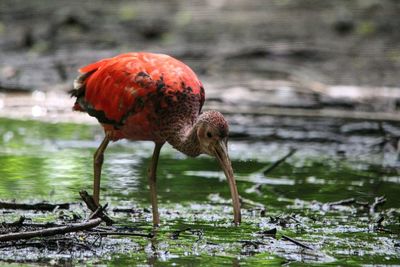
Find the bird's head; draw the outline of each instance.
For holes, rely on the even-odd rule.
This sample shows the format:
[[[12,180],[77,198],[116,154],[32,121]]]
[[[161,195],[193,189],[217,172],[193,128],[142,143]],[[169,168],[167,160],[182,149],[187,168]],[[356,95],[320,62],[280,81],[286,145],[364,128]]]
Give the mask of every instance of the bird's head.
[[[228,156],[227,151],[227,143],[229,130],[228,123],[220,112],[216,111],[206,111],[200,115],[198,122],[197,135],[202,152],[211,156],[215,156],[225,154]]]
[[[227,145],[229,129],[227,122],[221,113],[217,111],[206,111],[200,115],[198,120],[197,135],[200,147],[202,152],[216,158],[224,172],[230,186],[234,209],[234,213],[235,223],[240,223],[241,217],[240,211],[239,196],[236,188],[236,184],[230,159],[228,153]]]

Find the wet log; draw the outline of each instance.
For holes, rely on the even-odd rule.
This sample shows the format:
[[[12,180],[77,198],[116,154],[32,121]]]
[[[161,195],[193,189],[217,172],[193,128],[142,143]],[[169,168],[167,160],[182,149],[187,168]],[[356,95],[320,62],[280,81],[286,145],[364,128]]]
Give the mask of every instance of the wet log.
[[[76,223],[71,224],[66,226],[54,227],[33,231],[22,232],[5,234],[0,236],[0,242],[13,241],[17,240],[28,239],[38,237],[43,237],[69,233],[72,232],[76,232],[86,230],[93,228],[97,226],[102,222],[102,218],[96,218],[86,222]]]

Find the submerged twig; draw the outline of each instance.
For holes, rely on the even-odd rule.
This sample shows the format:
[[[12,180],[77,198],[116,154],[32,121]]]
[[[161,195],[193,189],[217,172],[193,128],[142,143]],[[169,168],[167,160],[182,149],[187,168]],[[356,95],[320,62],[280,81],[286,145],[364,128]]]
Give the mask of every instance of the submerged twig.
[[[151,233],[147,234],[139,233],[121,232],[109,232],[93,231],[94,232],[90,232],[90,234],[96,234],[102,236],[114,235],[123,236],[136,236],[140,237],[153,238],[154,236],[155,235]]]
[[[314,249],[306,245],[299,241],[289,237],[285,235],[282,235],[282,238],[295,244],[299,246],[310,250],[314,250]]]
[[[197,242],[202,239],[203,235],[203,232],[200,228],[199,230],[188,227],[188,228],[183,229],[181,230],[177,230],[172,232],[171,239],[177,240],[179,237],[181,233],[186,232],[186,231],[192,233],[190,234],[195,235],[199,238],[195,241]]]
[[[272,229],[261,231],[257,233],[261,235],[264,237],[271,237],[275,238],[277,231],[277,229],[276,228],[272,228]]]
[[[140,211],[136,209],[132,208],[114,208],[112,211],[116,213],[118,212],[123,213],[139,213]]]
[[[290,149],[290,151],[284,156],[276,161],[271,165],[264,168],[259,172],[261,172],[265,175],[269,173],[281,164],[288,158],[292,156],[297,150],[295,149]]]
[[[191,231],[191,228],[189,227],[184,229],[174,231],[172,232],[171,239],[178,239],[181,233],[187,231]]]
[[[30,210],[51,211],[52,211],[57,208],[60,209],[69,209],[71,203],[67,203],[53,204],[43,202],[39,203],[30,204],[24,203],[20,203],[8,202],[0,201],[0,209],[11,209]]]
[[[15,240],[28,239],[36,237],[42,237],[55,235],[59,234],[63,234],[85,230],[93,228],[100,224],[103,220],[100,218],[96,218],[86,222],[76,223],[64,226],[57,227],[53,227],[34,231],[21,232],[5,234],[0,236],[0,242],[11,241]]]
[[[356,203],[356,200],[354,198],[351,198],[342,200],[338,201],[325,203],[329,206],[346,205],[348,205]]]

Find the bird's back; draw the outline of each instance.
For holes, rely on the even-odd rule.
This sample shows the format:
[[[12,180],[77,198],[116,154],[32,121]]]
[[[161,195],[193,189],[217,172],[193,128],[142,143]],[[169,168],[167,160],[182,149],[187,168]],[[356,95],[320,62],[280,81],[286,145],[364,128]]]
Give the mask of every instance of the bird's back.
[[[72,95],[78,98],[73,109],[87,112],[90,115],[96,117],[106,130],[113,132],[114,139],[126,138],[136,140],[143,140],[164,141],[170,131],[175,131],[181,124],[194,122],[199,113],[204,102],[204,90],[200,81],[191,69],[183,63],[167,55],[141,52],[143,53],[126,53],[112,58],[108,58],[91,64],[80,69],[81,75],[76,79]]]

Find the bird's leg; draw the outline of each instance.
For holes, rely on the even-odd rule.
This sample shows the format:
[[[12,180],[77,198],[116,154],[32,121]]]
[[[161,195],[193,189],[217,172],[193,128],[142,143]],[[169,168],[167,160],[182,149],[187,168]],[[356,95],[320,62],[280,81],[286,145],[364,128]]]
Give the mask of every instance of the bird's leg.
[[[105,137],[100,145],[96,151],[94,155],[94,175],[93,194],[93,198],[95,202],[95,204],[99,205],[99,198],[100,186],[101,172],[102,166],[104,159],[104,152],[107,147],[110,140],[110,137],[108,133],[106,133]]]
[[[158,210],[157,198],[156,181],[156,175],[157,167],[160,151],[163,145],[163,143],[156,143],[150,165],[148,169],[148,178],[150,190],[150,195],[152,207],[153,220],[153,224],[154,226],[158,226],[160,222]]]

